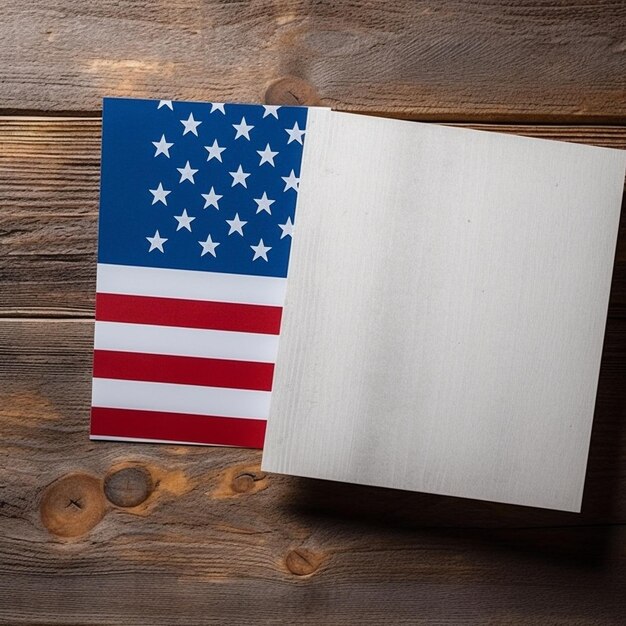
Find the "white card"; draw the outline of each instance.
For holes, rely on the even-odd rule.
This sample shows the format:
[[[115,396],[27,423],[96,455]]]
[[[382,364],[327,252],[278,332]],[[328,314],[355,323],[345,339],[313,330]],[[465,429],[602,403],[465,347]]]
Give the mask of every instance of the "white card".
[[[573,511],[580,510],[608,302],[626,161],[622,151],[433,125],[310,110],[280,343],[262,469],[281,473]]]

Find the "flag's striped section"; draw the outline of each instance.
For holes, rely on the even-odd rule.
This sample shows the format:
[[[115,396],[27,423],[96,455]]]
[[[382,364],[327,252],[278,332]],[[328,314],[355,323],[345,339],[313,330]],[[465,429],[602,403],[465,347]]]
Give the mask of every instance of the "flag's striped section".
[[[134,440],[174,441],[262,447],[278,343],[285,279],[272,277],[230,275],[194,271],[132,267],[98,264],[91,435],[95,438],[114,438]]]
[[[263,446],[263,442],[266,424],[265,420],[249,419],[235,420],[221,417],[202,415],[183,415],[159,411],[143,411],[93,407],[91,419],[91,438],[96,439],[115,439],[135,441],[175,442],[201,444],[207,442],[208,433],[212,443],[259,448]]]
[[[268,276],[256,276],[189,270],[166,269],[162,268],[126,266],[98,263],[97,268],[97,293],[103,293],[170,298],[276,306],[283,307],[287,279]]]
[[[97,378],[146,381],[254,390],[271,391],[274,364],[270,363],[251,362],[232,360],[162,355],[115,351],[96,350],[94,354],[94,363],[93,376]]]
[[[265,362],[274,363],[278,347],[278,335],[218,331],[201,329],[96,321],[94,342],[96,350],[107,350],[169,355]]]
[[[119,408],[187,414],[209,415],[222,417],[267,419],[269,410],[270,392],[261,391],[150,382],[94,378],[92,392],[92,407]]]
[[[98,293],[97,298],[98,319],[102,321],[139,323],[143,324],[257,333],[261,333],[279,335],[282,308],[276,306],[254,305],[237,303],[215,302],[146,296],[133,296],[120,294]]]

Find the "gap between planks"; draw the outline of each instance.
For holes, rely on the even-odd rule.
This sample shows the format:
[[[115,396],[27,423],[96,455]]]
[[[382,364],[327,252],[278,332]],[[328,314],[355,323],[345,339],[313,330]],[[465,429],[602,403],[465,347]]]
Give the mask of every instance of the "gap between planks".
[[[513,117],[504,121],[498,118],[487,118],[476,120],[471,118],[463,119],[458,118],[454,119],[444,118],[440,120],[429,117],[417,118],[402,117],[401,115],[382,111],[378,112],[342,109],[331,107],[334,111],[374,117],[378,117],[423,123],[468,127],[477,129],[494,126],[499,127],[534,128],[577,129],[593,131],[593,129],[606,130],[626,131],[626,116],[623,120],[591,121],[582,121],[576,118],[565,118],[553,120],[544,120],[530,121],[526,119]],[[102,110],[81,111],[77,112],[67,111],[17,110],[0,108],[0,123],[4,121],[27,122],[102,122]],[[260,104],[255,101],[246,104]]]

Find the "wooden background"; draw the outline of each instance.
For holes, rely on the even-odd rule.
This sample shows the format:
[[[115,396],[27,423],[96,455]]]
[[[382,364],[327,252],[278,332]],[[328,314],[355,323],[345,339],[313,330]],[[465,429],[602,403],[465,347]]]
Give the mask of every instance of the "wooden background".
[[[261,474],[259,452],[238,449],[92,443],[88,437],[99,166],[100,100],[103,95],[119,95],[329,105],[337,109],[462,124],[521,134],[626,148],[626,4],[621,0],[550,2],[542,0],[413,2],[257,0],[253,1],[5,0],[0,11],[0,544],[0,622],[10,624],[236,624],[259,623],[324,624],[438,623],[539,624],[624,624],[626,600],[626,223],[620,234],[582,515]]]

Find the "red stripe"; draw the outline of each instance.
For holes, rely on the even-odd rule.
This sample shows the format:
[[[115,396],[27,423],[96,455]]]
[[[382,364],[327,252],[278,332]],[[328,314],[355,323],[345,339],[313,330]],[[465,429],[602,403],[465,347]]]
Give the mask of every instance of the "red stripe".
[[[256,448],[262,448],[266,424],[265,420],[207,416],[111,408],[91,407],[91,436],[122,437],[195,443],[227,445]]]
[[[271,391],[274,365],[270,363],[240,361],[178,356],[171,356],[129,352],[101,350],[95,350],[93,377],[101,378],[182,384],[266,391]]]
[[[219,330],[279,335],[282,307],[258,305],[166,298],[99,293],[96,296],[96,320],[105,321]]]

